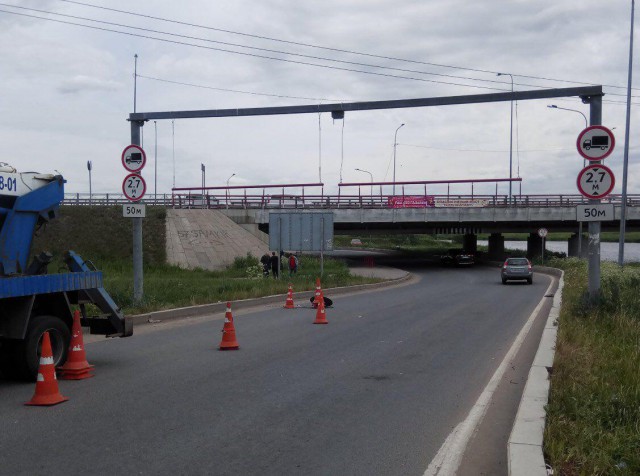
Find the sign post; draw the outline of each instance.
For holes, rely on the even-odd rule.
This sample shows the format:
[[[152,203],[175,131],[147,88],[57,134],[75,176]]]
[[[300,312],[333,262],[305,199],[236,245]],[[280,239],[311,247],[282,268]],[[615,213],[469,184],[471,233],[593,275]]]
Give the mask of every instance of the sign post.
[[[549,231],[545,228],[540,228],[538,231],[538,236],[543,239],[542,240],[542,246],[541,257],[542,265],[544,265],[544,257],[545,243],[545,239]]]
[[[589,199],[589,206],[599,206],[601,198],[610,193],[614,186],[615,180],[612,171],[599,162],[612,154],[615,144],[615,139],[611,130],[600,125],[602,121],[602,96],[591,96],[589,101],[590,107],[590,122],[592,126],[586,128],[579,134],[576,145],[578,153],[584,158],[590,161],[591,165],[584,168],[578,175],[577,184],[580,193]],[[600,242],[601,220],[588,221],[589,238],[588,247],[588,284],[589,298],[593,303],[599,298],[600,290]]]
[[[140,146],[140,130],[144,123],[143,121],[131,121],[131,144],[124,149],[122,153],[121,159],[123,167],[130,173],[125,178],[123,182],[123,192],[128,199],[133,202],[139,201],[144,195],[146,191],[146,184],[143,178],[140,174],[146,163],[146,155],[144,151]],[[123,216],[132,216],[133,246],[133,253],[134,303],[141,303],[143,296],[143,261],[142,216],[144,216],[144,211],[129,213],[125,211],[125,206],[123,206]],[[145,205],[136,205],[139,207]]]

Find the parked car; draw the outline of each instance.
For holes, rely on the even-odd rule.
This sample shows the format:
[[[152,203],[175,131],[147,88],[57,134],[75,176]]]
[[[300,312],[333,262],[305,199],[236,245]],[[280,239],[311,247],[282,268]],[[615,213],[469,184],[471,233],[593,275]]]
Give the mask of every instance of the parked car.
[[[531,262],[526,258],[519,257],[517,258],[507,258],[502,266],[501,275],[502,283],[506,284],[508,280],[526,280],[528,284],[532,284],[533,278],[533,271]]]
[[[473,265],[475,261],[474,254],[461,249],[450,249],[447,254],[441,256],[440,258],[441,264],[446,265],[453,265],[460,266]]]

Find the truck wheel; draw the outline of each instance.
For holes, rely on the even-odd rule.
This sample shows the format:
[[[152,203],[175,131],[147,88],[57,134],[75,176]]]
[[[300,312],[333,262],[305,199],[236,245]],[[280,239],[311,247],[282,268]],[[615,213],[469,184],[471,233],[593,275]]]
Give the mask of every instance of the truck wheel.
[[[6,376],[20,379],[35,380],[38,372],[41,350],[41,342],[45,331],[49,331],[52,348],[54,366],[62,365],[66,360],[71,334],[69,328],[59,317],[44,315],[33,317],[30,321],[25,339],[21,341],[13,341],[11,347],[10,364],[3,369]]]

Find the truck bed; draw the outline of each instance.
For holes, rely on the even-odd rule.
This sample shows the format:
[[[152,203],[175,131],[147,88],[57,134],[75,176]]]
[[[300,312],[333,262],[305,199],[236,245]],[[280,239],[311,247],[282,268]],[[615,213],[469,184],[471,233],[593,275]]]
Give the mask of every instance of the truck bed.
[[[38,294],[43,294],[74,291],[88,289],[103,288],[102,272],[98,271],[86,271],[84,272],[72,272],[57,274],[52,274],[29,276],[24,276],[0,278],[0,299],[5,298],[20,297]]]

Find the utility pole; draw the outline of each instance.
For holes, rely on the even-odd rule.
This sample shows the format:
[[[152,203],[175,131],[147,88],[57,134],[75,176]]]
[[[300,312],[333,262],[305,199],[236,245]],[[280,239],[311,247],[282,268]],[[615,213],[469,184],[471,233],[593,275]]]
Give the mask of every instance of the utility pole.
[[[627,199],[628,156],[629,155],[630,123],[631,91],[632,81],[632,65],[634,25],[634,14],[635,0],[632,1],[630,36],[629,61],[628,74],[627,100],[626,117],[625,143],[624,148],[623,176],[622,191],[622,201],[620,221],[619,244],[619,249],[618,262],[619,266],[624,266],[624,250],[626,227],[626,215],[627,209],[626,205]]]

